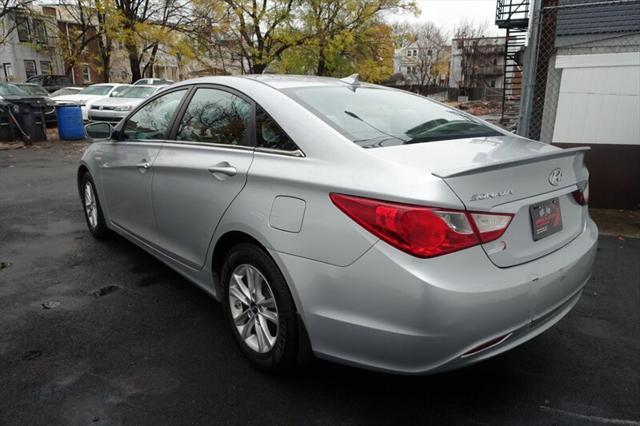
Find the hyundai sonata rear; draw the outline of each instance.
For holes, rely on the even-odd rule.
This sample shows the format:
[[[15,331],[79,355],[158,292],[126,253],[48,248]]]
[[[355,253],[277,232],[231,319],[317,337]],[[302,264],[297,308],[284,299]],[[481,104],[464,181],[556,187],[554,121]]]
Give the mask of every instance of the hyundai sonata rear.
[[[221,300],[233,335],[246,356],[260,368],[279,369],[293,365],[305,347],[319,357],[385,371],[418,374],[456,368],[499,354],[545,331],[571,310],[590,276],[597,245],[597,228],[588,215],[588,173],[583,163],[585,148],[562,149],[515,136],[465,113],[409,93],[360,83],[355,79],[340,80],[284,76],[211,77],[176,84],[145,102],[113,129],[99,125],[101,134],[112,135],[91,145],[84,156],[78,179],[90,231],[98,237],[111,229],[132,240]]]

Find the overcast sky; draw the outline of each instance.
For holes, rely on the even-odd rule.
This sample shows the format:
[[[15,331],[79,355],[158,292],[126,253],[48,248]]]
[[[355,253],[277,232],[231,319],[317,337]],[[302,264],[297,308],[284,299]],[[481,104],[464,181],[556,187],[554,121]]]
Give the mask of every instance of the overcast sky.
[[[432,21],[448,31],[452,32],[453,28],[463,19],[468,19],[488,23],[487,36],[502,34],[503,30],[498,29],[494,24],[495,16],[496,0],[417,0],[416,2],[421,10],[421,14],[416,18],[410,14],[400,14],[390,15],[388,19],[392,22],[409,22]]]

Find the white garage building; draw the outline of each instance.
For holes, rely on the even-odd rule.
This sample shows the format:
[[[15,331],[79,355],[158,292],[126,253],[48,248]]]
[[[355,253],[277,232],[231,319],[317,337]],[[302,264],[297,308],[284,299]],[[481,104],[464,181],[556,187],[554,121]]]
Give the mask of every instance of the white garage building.
[[[529,94],[531,105],[529,115],[524,120],[529,127],[521,134],[563,147],[587,146],[591,148],[585,159],[590,172],[591,205],[596,207],[640,209],[640,0],[607,0],[596,2],[589,0],[542,0],[542,10],[538,50],[534,59],[537,63]]]

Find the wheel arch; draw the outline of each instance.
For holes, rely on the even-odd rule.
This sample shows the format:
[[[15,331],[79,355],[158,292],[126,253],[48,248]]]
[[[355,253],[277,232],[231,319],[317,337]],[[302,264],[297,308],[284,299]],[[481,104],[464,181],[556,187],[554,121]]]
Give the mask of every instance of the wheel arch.
[[[243,243],[249,243],[257,246],[273,261],[280,271],[284,278],[292,298],[296,312],[296,316],[298,320],[298,334],[299,348],[298,359],[302,362],[307,362],[313,357],[313,353],[311,344],[305,325],[298,295],[293,286],[286,270],[283,270],[283,264],[273,257],[267,247],[256,238],[248,233],[236,230],[231,230],[226,232],[217,240],[213,249],[211,261],[211,273],[213,277],[213,284],[215,287],[215,294],[222,296],[224,294],[221,281],[220,273],[222,266],[227,254],[235,245]]]
[[[262,243],[252,236],[245,232],[233,230],[235,231],[229,231],[222,235],[216,242],[213,250],[211,262],[212,271],[217,286],[218,286],[217,290],[221,290],[220,273],[225,258],[230,249],[236,245],[243,243],[250,243],[256,245],[270,257],[267,249]]]
[[[83,163],[82,162],[78,168],[77,175],[77,186],[80,193],[81,193],[81,186],[82,180],[85,174],[90,173],[89,169],[86,164]]]

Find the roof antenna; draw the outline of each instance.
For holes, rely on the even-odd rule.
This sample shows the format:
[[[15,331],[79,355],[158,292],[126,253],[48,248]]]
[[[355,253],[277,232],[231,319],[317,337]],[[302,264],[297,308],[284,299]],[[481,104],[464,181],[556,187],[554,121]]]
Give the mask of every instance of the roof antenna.
[[[340,81],[349,85],[351,89],[355,92],[356,88],[360,86],[359,73],[355,73],[347,77],[340,79]]]

